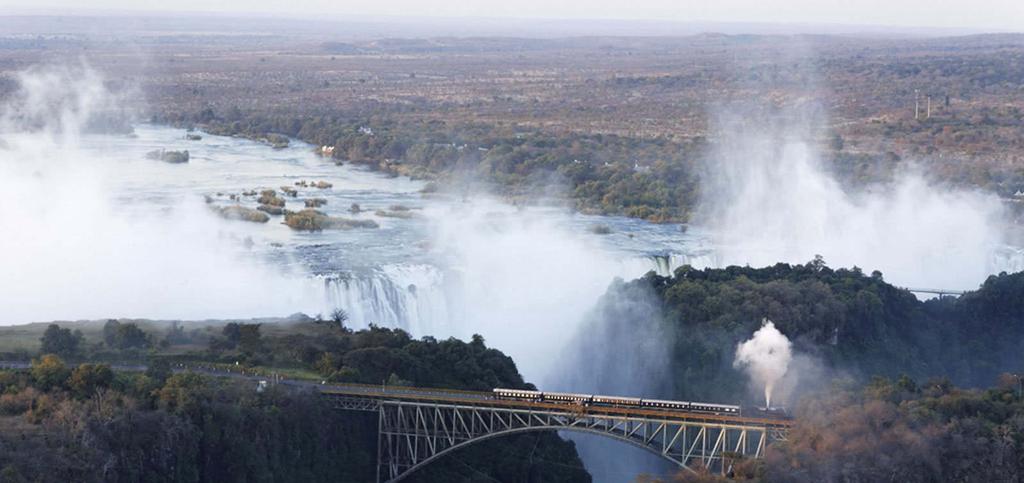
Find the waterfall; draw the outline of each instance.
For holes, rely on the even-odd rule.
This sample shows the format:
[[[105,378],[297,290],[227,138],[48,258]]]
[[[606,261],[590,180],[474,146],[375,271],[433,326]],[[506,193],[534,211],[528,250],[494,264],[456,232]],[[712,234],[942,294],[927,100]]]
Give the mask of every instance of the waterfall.
[[[391,264],[365,270],[325,274],[316,277],[316,283],[324,292],[326,314],[336,308],[344,309],[349,317],[349,325],[354,328],[364,328],[371,324],[407,330],[416,337],[430,335],[441,337],[460,334],[465,324],[462,305],[474,301],[465,300],[462,277],[458,269],[445,269],[429,264]],[[713,257],[709,255],[691,255],[676,253],[648,255],[621,259],[617,271],[620,278],[633,279],[651,270],[663,276],[671,275],[676,268],[687,264],[700,267],[713,265]]]
[[[679,253],[675,252],[651,255],[650,260],[654,265],[653,269],[659,276],[669,276],[673,274],[676,269],[685,265],[689,265],[697,268],[720,267],[718,259],[712,250],[694,253]]]
[[[1001,272],[1013,273],[1017,272],[1024,271],[1024,249],[1010,246],[1004,246],[995,250],[992,255],[989,270],[990,274],[997,274]]]
[[[446,325],[450,322],[449,309],[449,292],[446,288],[446,277],[443,271],[436,267],[424,264],[396,265],[383,266],[364,272],[348,272],[322,276],[328,309],[341,308],[348,313],[350,326],[362,328],[372,324],[381,326],[404,329],[417,336],[451,331]]]

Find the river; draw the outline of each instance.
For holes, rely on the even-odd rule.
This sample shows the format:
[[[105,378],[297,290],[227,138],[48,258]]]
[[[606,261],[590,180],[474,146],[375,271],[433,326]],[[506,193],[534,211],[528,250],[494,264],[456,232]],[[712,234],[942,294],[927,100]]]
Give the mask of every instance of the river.
[[[134,285],[160,279],[144,293],[161,303],[126,303],[146,295],[118,296],[105,306],[102,295],[76,305],[72,296],[68,303],[38,308],[31,320],[82,318],[94,314],[109,317],[188,318],[283,316],[297,312],[326,315],[340,307],[350,315],[349,325],[358,328],[371,324],[403,328],[415,336],[468,337],[476,332],[514,357],[527,379],[543,380],[550,375],[550,357],[563,348],[613,278],[633,279],[651,270],[664,274],[685,263],[700,267],[723,264],[710,234],[699,227],[651,223],[631,218],[585,215],[555,206],[516,207],[481,194],[453,196],[422,193],[425,182],[387,176],[347,162],[341,166],[316,154],[313,147],[296,141],[283,150],[245,139],[202,134],[202,140],[186,141],[184,129],[140,124],[133,135],[84,135],[76,147],[90,163],[100,159],[105,167],[99,184],[112,201],[111,216],[137,221],[170,218],[166,245],[159,253],[143,250],[137,262],[147,281],[121,284]],[[329,215],[376,221],[380,228],[300,232],[283,225],[281,215],[264,224],[222,220],[195,206],[241,204],[255,209],[255,198],[241,193],[286,186],[299,190],[296,198],[286,197],[288,209],[300,210],[304,199],[316,197],[328,201],[321,209]],[[988,255],[987,273],[1021,268],[1020,250],[1002,246]],[[145,158],[148,151],[159,149],[188,149],[192,157],[186,164],[170,164]],[[302,181],[331,183],[327,189],[298,186]],[[208,264],[188,267],[187,258],[209,259]],[[166,259],[159,266],[147,268],[154,256]],[[399,207],[407,217],[383,216]],[[361,207],[359,214],[350,212],[354,203]],[[107,289],[116,292],[122,288],[115,283]],[[223,276],[223,285],[209,280]],[[114,251],[131,251],[132,244]]]
[[[548,363],[536,355],[557,352],[568,340],[584,316],[615,277],[635,278],[652,269],[665,275],[680,264],[714,265],[713,253],[704,234],[677,224],[655,224],[629,218],[584,215],[554,206],[516,207],[484,195],[449,196],[422,193],[425,182],[391,177],[351,164],[339,165],[314,153],[313,147],[296,141],[283,150],[245,139],[202,134],[202,140],[188,141],[182,129],[140,124],[133,135],[87,135],[78,142],[83,162],[102,163],[99,188],[112,202],[108,215],[138,229],[106,244],[122,254],[142,245],[133,262],[113,258],[101,273],[113,280],[106,289],[114,293],[142,285],[148,289],[106,299],[100,293],[78,301],[70,294],[61,305],[39,303],[28,316],[32,320],[77,319],[92,317],[207,318],[329,314],[336,307],[349,313],[349,325],[358,328],[371,324],[403,328],[416,336],[467,337],[477,332],[515,358],[522,372],[535,381],[547,375]],[[241,193],[286,186],[299,190],[295,198],[285,196],[287,209],[300,210],[305,199],[316,197],[328,201],[320,210],[330,215],[375,221],[380,228],[298,232],[282,224],[282,216],[273,216],[268,223],[223,220],[195,206],[240,204],[255,209],[255,198]],[[173,165],[145,158],[148,151],[160,149],[188,149],[191,161]],[[155,249],[147,240],[129,243],[119,239],[141,237],[140,230],[149,230],[158,219],[168,241]],[[117,283],[118,266],[135,263],[127,268],[145,275]],[[331,183],[328,189],[298,186],[302,181]],[[398,206],[408,217],[382,216],[379,212],[393,213]],[[208,268],[186,258],[209,259]],[[354,203],[362,209],[357,215],[350,211]],[[92,272],[95,267],[79,267],[78,272]],[[148,297],[161,303],[137,301]]]

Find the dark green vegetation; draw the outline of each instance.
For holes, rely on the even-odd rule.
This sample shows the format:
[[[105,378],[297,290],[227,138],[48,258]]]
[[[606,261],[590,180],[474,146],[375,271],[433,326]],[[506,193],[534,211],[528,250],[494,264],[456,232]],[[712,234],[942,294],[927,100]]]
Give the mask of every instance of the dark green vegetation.
[[[55,354],[69,356],[77,354],[83,338],[83,333],[79,330],[73,331],[68,328],[63,328],[55,324],[48,326],[40,341],[40,350],[42,353]]]
[[[1019,380],[1007,373],[1000,377],[996,386],[987,390],[960,390],[943,380],[933,380],[919,385],[911,378],[875,379],[865,387],[839,387],[805,400],[798,410],[801,416],[792,431],[790,441],[775,448],[766,462],[766,470],[773,480],[801,482],[836,481],[892,481],[915,482],[946,481],[1020,481],[1024,476],[1024,402],[1021,398]]]
[[[1020,481],[1024,476],[1024,404],[1020,391],[1020,381],[1015,375],[1003,374],[995,386],[984,390],[959,389],[942,379],[920,384],[907,376],[896,379],[876,378],[866,385],[836,384],[828,390],[804,398],[797,410],[799,417],[790,431],[788,441],[773,444],[764,463],[747,461],[737,464],[732,480],[708,474],[681,473],[669,479],[641,477],[638,482],[701,482],[756,481],[801,483],[851,481],[889,481],[912,482],[961,481],[965,482]]]
[[[790,405],[798,421],[788,443],[778,445],[765,465],[740,465],[739,477],[772,481],[1016,481],[1024,475],[1024,407],[1019,376],[1006,373],[1024,370],[1024,273],[993,275],[977,290],[959,297],[921,302],[910,293],[886,283],[880,273],[864,274],[858,269],[830,269],[819,259],[804,265],[779,264],[764,268],[735,267],[701,270],[682,266],[671,278],[649,274],[640,280],[613,284],[581,336],[580,357],[592,361],[580,378],[597,387],[615,387],[611,378],[643,377],[642,373],[669,374],[653,392],[678,399],[738,402],[738,395],[748,394],[747,403],[764,405],[760,387],[748,389],[747,376],[732,365],[737,343],[749,338],[766,316],[793,341],[794,357],[789,381],[779,385],[774,404]],[[586,337],[590,334],[634,348],[636,374],[624,374],[617,362],[587,349]],[[713,481],[713,477],[682,476],[678,479]],[[993,389],[956,389],[954,383],[962,386]]]
[[[0,370],[0,481],[217,481],[373,481],[375,473],[376,415],[337,411],[311,391],[275,386],[257,393],[253,383],[171,371],[172,362],[215,364],[339,381],[402,384],[481,390],[498,386],[527,387],[510,358],[486,346],[479,336],[467,343],[456,340],[413,339],[403,331],[378,328],[354,332],[344,328],[345,314],[339,311],[326,320],[267,323],[238,323],[199,325],[188,330],[175,322],[160,332],[142,330],[148,323],[112,320],[87,326],[90,332],[71,331],[56,324],[47,326],[40,344],[73,360],[140,361],[150,365],[146,373],[113,371],[107,364],[87,363],[71,366],[54,354],[37,356],[28,370]],[[591,481],[571,444],[550,433],[536,433],[489,441],[439,460],[409,481],[531,481],[540,482]]]
[[[85,364],[70,368],[54,356],[42,356],[29,371],[0,371],[0,467],[7,481],[61,482],[66,481],[328,481],[369,481],[374,462],[372,451],[373,418],[352,417],[334,411],[312,394],[281,391],[272,388],[259,395],[247,384],[218,380],[190,373],[170,375],[166,370],[143,373],[116,373],[106,366]]]
[[[483,180],[491,190],[517,200],[532,201],[538,196],[562,194],[545,191],[554,186],[568,186],[568,195],[577,209],[608,214],[622,214],[658,221],[687,220],[697,202],[697,164],[707,147],[702,139],[684,142],[673,142],[663,138],[649,140],[610,135],[556,134],[539,130],[489,125],[434,122],[419,123],[355,119],[333,116],[286,116],[258,115],[235,119],[222,117],[213,111],[205,111],[195,115],[171,118],[165,121],[191,125],[199,122],[207,132],[256,138],[264,132],[280,132],[319,145],[335,146],[332,156],[393,174],[444,181],[446,185],[458,186],[463,179]]]
[[[699,270],[685,266],[669,278],[651,274],[630,283],[615,283],[601,303],[595,321],[625,321],[620,337],[643,337],[655,332],[669,342],[668,354],[673,386],[661,388],[676,397],[734,400],[744,392],[746,377],[732,367],[736,344],[750,337],[766,316],[794,343],[794,352],[810,359],[805,362],[833,376],[846,376],[863,379],[876,375],[895,377],[904,374],[917,378],[941,376],[968,386],[988,386],[1004,370],[1021,368],[1024,358],[1019,349],[1024,333],[1024,273],[993,275],[977,290],[956,298],[920,302],[913,294],[886,283],[879,272],[868,275],[857,269],[830,269],[820,259],[804,265],[779,264],[765,268],[735,267]],[[650,300],[657,313],[656,317],[636,316],[636,308],[620,300]],[[618,322],[594,322],[609,325]]]
[[[797,395],[787,399],[799,421],[787,443],[778,445],[765,463],[744,462],[735,468],[737,477],[770,481],[873,481],[893,473],[900,482],[955,478],[982,480],[1008,475],[1012,481],[1024,471],[1020,434],[1024,420],[1020,378],[1004,373],[1021,369],[1020,343],[1024,337],[1024,274],[999,274],[960,298],[919,302],[912,294],[887,284],[880,273],[865,274],[857,269],[831,269],[820,259],[803,265],[699,270],[683,266],[670,278],[650,274],[641,279],[613,285],[595,313],[595,323],[583,332],[599,340],[630,348],[631,364],[623,365],[621,357],[580,350],[587,363],[566,360],[566,367],[582,368],[594,388],[609,387],[609,378],[629,379],[630,371],[665,375],[656,396],[737,403],[737,394],[751,394],[746,402],[761,403],[759,389],[749,393],[745,376],[731,366],[736,345],[759,327],[761,317],[769,317],[793,342],[797,357],[792,366],[803,378]],[[413,339],[402,331],[378,328],[355,332],[345,328],[346,314],[339,310],[325,319],[296,316],[289,322],[236,322],[225,324],[165,326],[158,332],[148,322],[110,321],[75,332],[55,325],[37,329],[46,347],[78,360],[153,360],[197,362],[243,366],[332,381],[401,384],[486,390],[496,386],[527,387],[511,360],[476,337],[466,343],[455,340]],[[552,435],[533,434],[472,447],[437,462],[419,475],[420,481],[473,481],[485,473],[502,481],[559,481],[587,478],[571,446]],[[181,426],[184,417],[159,401],[163,392],[149,388],[150,400],[115,381],[128,376],[114,373],[112,381],[103,366],[85,366],[74,373],[42,358],[35,370],[19,373],[31,381],[8,391],[12,402],[25,393],[74,401],[89,409],[98,404],[96,385],[115,388],[133,399],[121,405]],[[307,469],[335,476],[372,470],[373,422],[335,415],[346,439],[331,442],[336,434],[313,433],[324,445],[353,445],[351,466]],[[301,395],[271,393],[247,398],[253,388],[240,388],[236,399],[213,399],[241,414],[287,413],[276,417],[299,417],[282,408]],[[57,424],[26,409],[5,420],[33,442],[45,433],[51,452],[73,447],[88,438],[59,439],[52,433]],[[12,471],[33,475],[33,466],[17,464]],[[273,447],[251,450],[273,460]],[[262,440],[244,428],[236,432],[252,441]],[[247,475],[276,468],[233,469]],[[963,386],[996,387],[988,390],[954,388],[954,382]],[[603,352],[607,344],[582,344]],[[147,430],[127,427],[132,434],[147,435]],[[173,426],[160,426],[160,434],[176,431]],[[22,401],[20,408],[47,407]],[[206,426],[199,426],[197,439],[203,440]],[[781,399],[793,388],[780,387]]]

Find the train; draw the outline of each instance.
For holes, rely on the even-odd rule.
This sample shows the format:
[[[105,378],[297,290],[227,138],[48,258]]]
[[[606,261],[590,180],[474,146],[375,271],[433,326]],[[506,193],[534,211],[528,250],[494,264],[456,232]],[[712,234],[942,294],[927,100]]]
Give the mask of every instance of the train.
[[[493,392],[493,398],[497,400],[507,400],[531,402],[542,402],[590,407],[643,408],[738,416],[759,417],[767,417],[781,419],[790,419],[789,415],[785,408],[777,407],[745,407],[734,405],[697,402],[664,400],[628,397],[555,392],[545,392],[530,390],[495,388]]]

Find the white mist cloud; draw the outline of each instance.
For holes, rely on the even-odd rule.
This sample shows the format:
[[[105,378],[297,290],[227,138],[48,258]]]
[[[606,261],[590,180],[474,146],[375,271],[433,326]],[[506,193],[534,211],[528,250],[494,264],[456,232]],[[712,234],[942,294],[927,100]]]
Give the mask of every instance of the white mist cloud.
[[[996,196],[979,192],[931,185],[916,171],[903,172],[891,183],[849,193],[823,169],[808,129],[778,121],[735,121],[721,124],[722,138],[709,166],[704,192],[705,222],[713,236],[720,264],[764,266],[779,262],[804,263],[820,253],[830,265],[882,271],[888,280],[901,286],[973,289],[989,275],[1004,269],[996,259],[997,250],[1005,245],[1003,229],[1004,210]]]
[[[69,64],[60,66],[35,66],[16,74],[15,78],[20,87],[5,103],[0,119],[5,133],[27,130],[47,134],[63,144],[73,144],[92,116],[102,110],[110,110],[118,100],[116,96],[105,89],[100,74],[82,64],[77,65]]]
[[[427,214],[434,223],[433,246],[455,274],[450,290],[452,334],[464,338],[479,332],[495,346],[514,358],[520,370],[528,380],[544,384],[565,384],[566,369],[556,362],[564,357],[563,352],[585,317],[615,277],[636,277],[651,269],[650,264],[637,264],[622,260],[591,242],[594,237],[572,231],[566,224],[567,213],[540,209],[521,209],[481,196],[461,205]]]
[[[3,208],[0,228],[0,324],[55,320],[73,320],[110,317],[201,318],[285,315],[302,309],[307,297],[304,284],[245,259],[238,243],[220,235],[223,221],[212,217],[201,201],[185,199],[168,209],[128,206],[113,198],[110,179],[115,170],[133,170],[132,163],[116,162],[80,149],[77,138],[91,117],[118,104],[117,99],[104,89],[101,75],[82,66],[71,68],[36,68],[19,75],[20,90],[3,106],[3,122],[0,131],[0,204]],[[139,158],[138,163],[155,162]]]
[[[771,407],[772,394],[776,385],[786,374],[790,362],[792,358],[791,343],[786,336],[777,329],[772,321],[764,319],[762,327],[747,341],[738,344],[733,367],[745,369],[753,383],[764,389],[766,406]]]

